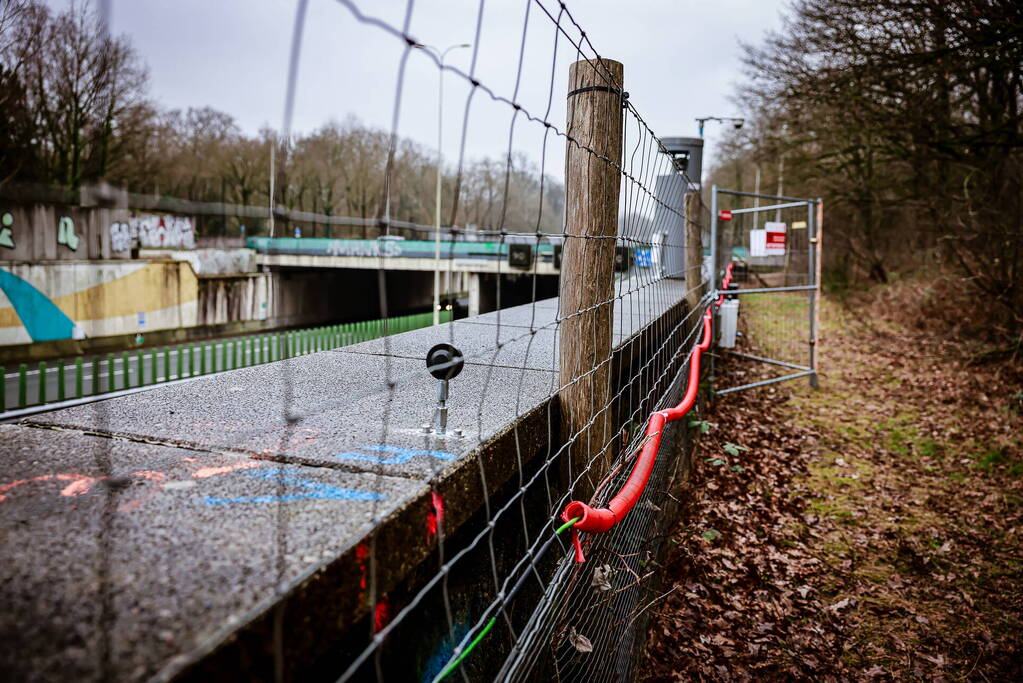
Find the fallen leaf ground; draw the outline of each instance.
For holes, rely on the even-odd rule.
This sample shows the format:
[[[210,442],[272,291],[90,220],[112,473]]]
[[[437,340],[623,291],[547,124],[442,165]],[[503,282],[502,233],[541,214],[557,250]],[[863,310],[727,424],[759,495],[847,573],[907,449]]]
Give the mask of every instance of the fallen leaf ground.
[[[654,614],[648,635],[645,680],[786,678],[869,679],[1023,680],[1023,370],[1018,362],[969,365],[970,350],[940,335],[924,334],[902,319],[899,306],[869,295],[855,304],[826,299],[822,310],[821,387],[814,391],[801,380],[721,397],[704,413],[711,430],[700,440],[696,468],[666,566],[667,580],[678,587]],[[745,351],[756,354],[773,344],[770,302],[744,302]],[[757,366],[732,359],[718,364],[718,386],[749,381]]]

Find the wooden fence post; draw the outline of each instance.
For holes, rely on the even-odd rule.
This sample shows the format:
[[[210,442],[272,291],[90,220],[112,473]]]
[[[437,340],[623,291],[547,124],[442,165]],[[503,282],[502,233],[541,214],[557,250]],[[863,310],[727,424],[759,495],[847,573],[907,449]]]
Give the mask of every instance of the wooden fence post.
[[[610,367],[612,340],[614,265],[620,183],[620,168],[623,119],[623,64],[599,59],[574,62],[569,70],[566,170],[566,204],[565,235],[560,282],[560,341],[559,364],[561,431],[563,442],[574,440],[561,463],[561,479],[567,487],[585,471],[573,495],[575,499],[588,500],[616,454],[608,443],[611,438]]]
[[[706,291],[706,287],[703,283],[702,266],[703,262],[701,196],[698,191],[690,191],[685,196],[685,282],[689,311],[695,310]],[[701,323],[699,316],[695,316],[692,324],[686,326],[688,332],[696,325]]]

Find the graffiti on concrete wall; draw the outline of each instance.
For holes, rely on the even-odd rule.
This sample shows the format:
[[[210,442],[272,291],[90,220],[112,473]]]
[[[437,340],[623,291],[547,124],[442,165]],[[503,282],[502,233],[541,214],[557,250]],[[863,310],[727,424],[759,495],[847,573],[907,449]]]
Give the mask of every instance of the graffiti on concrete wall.
[[[116,253],[129,250],[135,240],[141,248],[186,248],[190,249],[195,247],[195,236],[191,218],[166,214],[137,214],[124,221],[114,222],[110,227],[111,250]]]
[[[80,240],[75,231],[74,221],[68,216],[62,216],[57,222],[57,244],[66,246],[73,251],[77,251]],[[14,240],[14,215],[10,212],[4,212],[0,217],[0,247],[11,249],[16,247]]]
[[[46,341],[136,333],[139,328],[139,313],[144,313],[146,330],[155,330],[196,325],[198,306],[198,282],[190,266],[169,260],[153,263],[137,261],[107,262],[62,262],[5,264],[0,269],[0,346]],[[85,250],[86,240],[81,235],[78,254]]]
[[[0,219],[0,246],[12,249],[16,248],[13,238],[13,225],[14,221],[13,214],[5,212]]]
[[[132,240],[129,224],[125,222],[115,222],[110,227],[110,247],[112,252],[118,253],[127,251],[131,248]]]
[[[75,232],[75,228],[73,220],[70,217],[64,216],[58,220],[57,243],[66,246],[73,251],[77,251],[79,243],[79,237]]]
[[[386,239],[373,241],[367,240],[345,240],[337,239],[329,242],[326,247],[326,254],[331,256],[380,257],[390,258],[402,256],[402,247],[396,240]]]

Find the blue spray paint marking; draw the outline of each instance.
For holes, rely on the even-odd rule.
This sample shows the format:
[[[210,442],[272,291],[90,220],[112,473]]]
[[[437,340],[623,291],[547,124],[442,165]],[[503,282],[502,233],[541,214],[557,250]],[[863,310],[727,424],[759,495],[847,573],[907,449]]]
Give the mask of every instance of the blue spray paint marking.
[[[372,455],[361,453],[340,453],[335,456],[340,459],[364,461],[381,464],[403,464],[418,456],[426,456],[442,460],[455,460],[457,456],[451,453],[442,451],[408,449],[384,445],[360,446],[362,450],[378,452],[385,455]]]
[[[279,496],[275,495],[249,496],[230,498],[205,497],[205,503],[212,505],[243,503],[270,503],[312,499],[370,501],[381,501],[387,498],[386,494],[345,488],[304,479],[292,475],[299,470],[292,468],[281,470],[283,476],[276,470],[267,470],[246,473],[246,476],[297,486],[307,490]]]
[[[455,643],[461,641],[469,630],[468,624],[458,620],[453,625],[454,636],[456,640],[452,641],[450,635],[445,635],[426,663],[420,678],[424,683],[431,681],[443,671],[454,652]]]
[[[33,342],[72,338],[74,327],[73,321],[43,293],[28,282],[8,271],[0,269],[0,288],[7,297]]]

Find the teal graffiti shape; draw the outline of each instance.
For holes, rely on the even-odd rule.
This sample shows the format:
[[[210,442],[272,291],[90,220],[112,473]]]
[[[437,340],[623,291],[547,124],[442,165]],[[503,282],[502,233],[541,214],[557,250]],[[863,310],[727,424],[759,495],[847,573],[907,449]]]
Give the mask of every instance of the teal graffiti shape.
[[[0,287],[10,302],[33,342],[72,338],[74,322],[45,295],[29,283],[6,270],[0,269]]]

